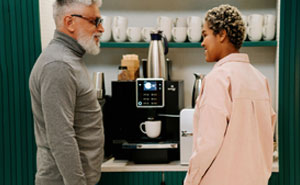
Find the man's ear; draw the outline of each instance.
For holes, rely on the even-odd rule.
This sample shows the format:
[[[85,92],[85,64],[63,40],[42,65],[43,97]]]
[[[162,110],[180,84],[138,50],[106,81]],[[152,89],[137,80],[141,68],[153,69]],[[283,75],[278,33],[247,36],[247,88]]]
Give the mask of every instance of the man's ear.
[[[220,31],[219,34],[220,38],[219,36],[221,44],[223,42],[224,42],[227,36],[227,34],[226,29],[225,31],[224,29]]]
[[[65,16],[64,19],[64,26],[69,32],[73,33],[75,31],[74,24],[74,20],[72,16]]]

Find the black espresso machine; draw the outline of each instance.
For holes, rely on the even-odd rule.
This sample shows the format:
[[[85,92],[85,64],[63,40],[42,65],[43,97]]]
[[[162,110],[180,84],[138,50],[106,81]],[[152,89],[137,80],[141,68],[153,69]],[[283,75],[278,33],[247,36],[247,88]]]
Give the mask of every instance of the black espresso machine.
[[[183,81],[166,81],[160,78],[140,78],[135,81],[112,81],[111,87],[112,89],[111,105],[112,109],[106,116],[109,121],[105,127],[106,140],[106,150],[109,150],[115,159],[124,159],[133,161],[136,163],[166,163],[172,160],[179,160],[179,115],[180,111],[184,106],[184,85]],[[141,123],[148,120],[157,120],[161,121],[161,131],[157,137],[150,137],[141,131]]]

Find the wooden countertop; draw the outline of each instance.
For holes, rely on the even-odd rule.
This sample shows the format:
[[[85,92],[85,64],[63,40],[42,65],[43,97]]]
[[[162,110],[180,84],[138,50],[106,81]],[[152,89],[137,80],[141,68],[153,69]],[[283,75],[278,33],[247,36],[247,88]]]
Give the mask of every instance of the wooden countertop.
[[[162,171],[167,172],[165,171],[172,172],[185,172],[189,169],[187,165],[182,165],[181,166],[180,161],[173,161],[167,164],[136,164],[132,162],[125,160],[116,160],[112,158],[103,163],[102,166],[102,172],[157,172]],[[278,161],[273,163],[273,167],[272,171],[275,172],[279,172]]]

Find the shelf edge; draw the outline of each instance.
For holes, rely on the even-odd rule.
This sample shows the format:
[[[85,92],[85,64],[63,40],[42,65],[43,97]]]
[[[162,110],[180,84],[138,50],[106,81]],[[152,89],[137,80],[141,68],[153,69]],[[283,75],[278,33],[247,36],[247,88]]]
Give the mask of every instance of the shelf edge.
[[[149,47],[149,43],[141,42],[134,43],[126,42],[122,42],[118,43],[114,42],[103,42],[100,47],[103,48],[147,48]],[[276,47],[277,45],[277,41],[275,40],[273,41],[254,41],[256,42],[249,41],[245,41],[242,46],[243,47]],[[203,48],[200,42],[198,43],[192,43],[188,42],[180,43],[169,42],[169,48]]]

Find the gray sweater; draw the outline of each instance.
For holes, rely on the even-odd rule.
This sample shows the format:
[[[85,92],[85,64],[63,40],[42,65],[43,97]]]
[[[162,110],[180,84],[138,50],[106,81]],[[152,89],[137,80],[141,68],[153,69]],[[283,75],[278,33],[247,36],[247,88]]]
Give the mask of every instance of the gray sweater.
[[[56,31],[53,39],[37,60],[32,70],[29,83],[30,89],[34,121],[35,135],[37,147],[37,162],[36,185],[94,185],[100,180],[101,167],[104,151],[103,152],[104,139],[102,117],[101,109],[97,100],[95,91],[84,62],[82,60],[85,51],[74,39],[63,33]]]

